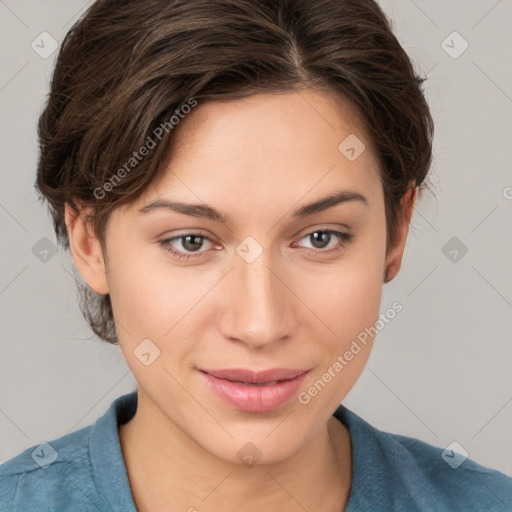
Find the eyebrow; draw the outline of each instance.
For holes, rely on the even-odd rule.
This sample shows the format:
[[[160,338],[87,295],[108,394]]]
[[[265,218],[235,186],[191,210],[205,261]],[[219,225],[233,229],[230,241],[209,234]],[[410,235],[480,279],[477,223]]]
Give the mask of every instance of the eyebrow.
[[[138,210],[143,214],[159,209],[166,209],[175,212],[195,217],[217,221],[226,224],[230,224],[233,220],[231,216],[212,207],[204,204],[192,204],[180,202],[175,202],[162,199],[157,199],[148,203]],[[358,201],[368,207],[369,203],[363,195],[357,192],[349,190],[341,190],[316,201],[302,206],[292,213],[292,218],[302,218],[326,210],[339,204],[354,201]]]

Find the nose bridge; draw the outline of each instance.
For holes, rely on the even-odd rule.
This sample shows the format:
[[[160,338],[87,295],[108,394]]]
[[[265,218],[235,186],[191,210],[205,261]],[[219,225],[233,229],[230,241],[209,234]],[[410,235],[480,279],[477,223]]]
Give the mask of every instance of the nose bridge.
[[[235,255],[233,270],[230,274],[227,309],[224,313],[229,320],[224,325],[224,335],[232,339],[237,339],[256,348],[278,341],[283,337],[291,334],[293,318],[290,301],[290,293],[279,277],[271,258],[271,250],[259,249],[249,241],[247,245],[241,244],[237,249],[237,253],[242,256]]]

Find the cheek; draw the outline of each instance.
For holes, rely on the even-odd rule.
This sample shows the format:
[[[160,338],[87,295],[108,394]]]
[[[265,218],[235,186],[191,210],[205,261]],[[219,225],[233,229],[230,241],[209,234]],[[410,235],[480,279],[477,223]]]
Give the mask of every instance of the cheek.
[[[318,369],[307,383],[301,396],[301,404],[311,402],[314,410],[322,409],[329,412],[342,401],[359,378],[369,357],[373,343],[374,328],[379,315],[382,287],[382,259],[374,256],[379,252],[374,252],[372,256],[355,257],[340,268],[338,272],[333,272],[330,280],[321,287],[317,284],[309,289],[315,292],[309,297],[324,324],[330,328],[330,334],[322,326],[322,335],[311,333],[315,340],[314,354],[318,362]]]
[[[154,260],[151,256],[150,251],[136,250],[136,243],[134,249],[123,252],[112,250],[110,269],[108,276],[111,300],[117,326],[118,335],[120,339],[131,344],[137,344],[146,338],[159,337],[172,326],[173,314],[176,310],[177,292],[180,288],[173,279],[170,283],[162,269],[158,270]]]
[[[134,259],[122,259],[111,277],[111,298],[120,347],[126,361],[139,385],[146,390],[155,390],[173,380],[166,371],[168,365],[166,365],[168,345],[176,329],[171,330],[183,314],[179,299],[178,290],[183,291],[173,280],[171,286],[163,274],[155,269],[154,265],[145,265]],[[179,346],[175,343],[173,347],[173,357],[179,359]],[[163,335],[169,331],[168,336]]]
[[[134,255],[134,250],[131,256],[119,259],[117,264],[112,265],[113,270],[109,278],[112,305],[120,344],[127,362],[138,379],[146,373],[136,357],[139,345],[146,339],[151,340],[159,354],[152,368],[160,367],[168,357],[172,346],[172,360],[181,360],[194,348],[190,341],[199,327],[198,317],[203,318],[202,300],[210,291],[212,280],[211,272],[202,275],[198,272],[192,273],[187,269],[175,267],[157,252],[149,255],[146,261]]]
[[[369,235],[365,238],[334,266],[321,274],[317,274],[309,277],[303,291],[306,295],[308,303],[314,305],[315,312],[336,335],[327,338],[333,343],[341,347],[349,340],[356,336],[367,327],[375,323],[379,313],[383,281],[383,269],[385,258],[385,239],[380,240]]]

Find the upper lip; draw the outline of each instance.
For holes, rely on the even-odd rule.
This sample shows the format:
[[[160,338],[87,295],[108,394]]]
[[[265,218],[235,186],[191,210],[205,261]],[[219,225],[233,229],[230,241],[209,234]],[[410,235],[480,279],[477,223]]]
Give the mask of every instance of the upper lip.
[[[290,380],[308,371],[308,369],[300,369],[274,368],[261,371],[255,371],[248,369],[210,369],[206,368],[204,369],[198,369],[201,371],[217,378],[233,381],[238,381],[255,384],[283,380]]]

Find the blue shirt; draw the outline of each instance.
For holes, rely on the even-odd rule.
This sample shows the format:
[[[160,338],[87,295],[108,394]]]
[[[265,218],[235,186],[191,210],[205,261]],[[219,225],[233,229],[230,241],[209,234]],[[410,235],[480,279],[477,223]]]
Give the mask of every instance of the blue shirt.
[[[512,478],[498,471],[481,466],[470,459],[463,459],[454,452],[447,451],[410,437],[380,431],[340,404],[333,415],[346,426],[350,434],[352,446],[352,484],[345,512],[419,512],[512,512]],[[0,466],[0,512],[68,512],[97,511],[136,512],[118,435],[118,425],[129,421],[135,413],[137,405],[137,391],[116,398],[105,413],[93,424],[51,441],[30,447]]]

